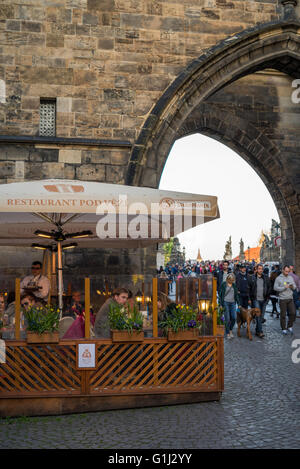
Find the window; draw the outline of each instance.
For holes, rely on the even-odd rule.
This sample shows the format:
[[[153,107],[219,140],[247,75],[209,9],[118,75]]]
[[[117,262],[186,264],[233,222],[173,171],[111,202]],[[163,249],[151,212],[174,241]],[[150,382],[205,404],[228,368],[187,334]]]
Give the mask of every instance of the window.
[[[39,136],[56,136],[56,99],[40,99],[40,115]]]

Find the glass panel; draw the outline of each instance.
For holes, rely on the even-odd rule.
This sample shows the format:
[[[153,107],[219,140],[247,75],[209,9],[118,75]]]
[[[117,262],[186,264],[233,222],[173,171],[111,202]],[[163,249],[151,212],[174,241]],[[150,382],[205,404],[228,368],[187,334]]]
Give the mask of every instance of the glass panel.
[[[95,334],[93,325],[97,314],[104,305],[109,303],[113,291],[119,287],[123,287],[130,291],[132,295],[129,304],[135,304],[143,314],[143,328],[145,337],[152,337],[152,306],[152,275],[116,275],[106,276],[102,275],[90,277],[90,314],[91,330],[90,337],[110,338],[110,328],[108,322],[108,307],[104,314],[105,318],[100,334]],[[202,321],[200,335],[212,335],[212,318],[210,307],[212,303],[212,275],[202,275],[197,278],[184,278],[173,282],[166,279],[158,279],[158,297],[162,296],[162,300],[158,314],[158,320],[161,321],[167,306],[172,303],[171,307],[167,308],[167,311],[180,305],[193,308],[198,314],[198,319]],[[64,280],[63,311],[63,317],[60,322],[59,333],[61,339],[80,339],[85,337],[85,301],[84,278],[70,277]],[[11,339],[15,338],[14,327],[14,306],[13,301],[8,301],[9,296],[5,294],[5,312],[10,315],[4,318],[6,322],[3,331],[3,339]],[[21,339],[26,338],[26,324],[21,314]],[[53,306],[58,304],[57,296],[53,296],[50,301]],[[159,336],[163,335],[160,328]]]

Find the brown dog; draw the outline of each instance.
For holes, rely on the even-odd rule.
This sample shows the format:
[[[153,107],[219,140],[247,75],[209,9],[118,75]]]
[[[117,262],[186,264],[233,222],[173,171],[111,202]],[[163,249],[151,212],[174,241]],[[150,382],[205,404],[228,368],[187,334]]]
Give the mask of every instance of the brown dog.
[[[237,319],[238,331],[237,333],[238,337],[241,337],[240,328],[245,322],[247,326],[247,336],[251,341],[252,339],[251,329],[250,326],[252,321],[255,322],[255,317],[260,316],[261,312],[259,308],[254,308],[248,309],[241,307],[240,308],[237,312]]]

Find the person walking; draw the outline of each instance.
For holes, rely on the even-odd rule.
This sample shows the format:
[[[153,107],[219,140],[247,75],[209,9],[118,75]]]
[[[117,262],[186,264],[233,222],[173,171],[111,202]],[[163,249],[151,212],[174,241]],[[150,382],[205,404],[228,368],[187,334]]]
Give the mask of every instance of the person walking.
[[[293,298],[295,306],[296,314],[298,309],[300,305],[300,277],[295,273],[293,265],[290,265],[290,274],[293,278],[296,285],[296,290],[294,290],[293,294]]]
[[[270,297],[272,304],[272,308],[271,317],[273,317],[275,313],[276,315],[277,320],[279,317],[279,313],[277,310],[278,299],[278,295],[276,291],[274,289],[274,284],[276,279],[280,274],[281,273],[275,270],[274,270],[271,272],[270,279]]]
[[[286,264],[283,269],[281,274],[276,278],[274,285],[274,290],[279,292],[280,319],[281,328],[284,335],[286,335],[288,330],[291,333],[293,333],[293,324],[295,320],[296,313],[295,310],[295,306],[293,298],[293,291],[297,288],[293,278],[290,274],[290,267]],[[286,314],[288,311],[288,323],[286,326]]]
[[[257,266],[257,272],[253,275],[251,289],[251,299],[255,308],[259,308],[261,312],[261,316],[259,317],[256,316],[256,335],[263,339],[264,336],[262,329],[261,324],[267,321],[264,318],[266,308],[270,295],[271,290],[270,285],[269,277],[263,273],[263,265],[259,264]]]
[[[237,287],[235,283],[235,278],[234,274],[228,274],[225,281],[221,283],[219,298],[220,304],[225,310],[224,314],[225,318],[225,330],[226,336],[229,340],[234,337],[233,332],[233,328],[235,324],[236,320],[236,304],[240,305],[240,300]]]
[[[238,291],[240,299],[240,303],[242,307],[247,309],[250,302],[251,280],[246,270],[246,265],[244,264],[240,266],[240,270],[237,274],[236,279],[236,284]]]
[[[219,271],[217,277],[217,289],[219,293],[222,283],[227,280],[226,279],[229,273],[230,273],[229,268],[229,262],[225,260],[223,263],[222,267]],[[202,271],[201,273],[203,273]]]

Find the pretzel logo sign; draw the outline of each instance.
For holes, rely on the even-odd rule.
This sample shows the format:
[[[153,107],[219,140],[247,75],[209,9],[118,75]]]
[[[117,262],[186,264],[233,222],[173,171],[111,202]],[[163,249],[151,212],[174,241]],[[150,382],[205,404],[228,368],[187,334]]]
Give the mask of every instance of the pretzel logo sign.
[[[75,193],[84,192],[84,186],[80,185],[62,184],[55,184],[51,185],[44,185],[44,187],[48,192],[63,193]]]

